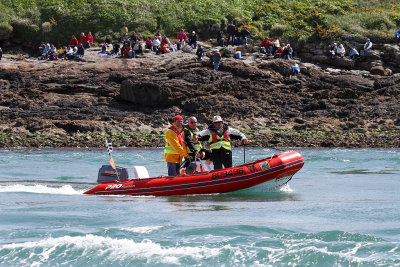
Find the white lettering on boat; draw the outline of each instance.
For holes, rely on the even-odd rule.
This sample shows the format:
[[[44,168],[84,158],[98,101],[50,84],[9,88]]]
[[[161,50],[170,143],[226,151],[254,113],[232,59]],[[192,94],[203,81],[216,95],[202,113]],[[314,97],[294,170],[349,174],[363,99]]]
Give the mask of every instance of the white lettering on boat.
[[[110,184],[112,185],[109,185],[104,189],[107,190],[119,189],[122,188],[120,189],[125,188],[123,189],[129,188],[133,188],[136,186],[132,184],[132,185],[115,184]]]
[[[109,185],[104,189],[106,190],[108,190],[111,189],[109,190],[118,189],[123,186],[122,185],[122,184],[111,184],[113,185]]]

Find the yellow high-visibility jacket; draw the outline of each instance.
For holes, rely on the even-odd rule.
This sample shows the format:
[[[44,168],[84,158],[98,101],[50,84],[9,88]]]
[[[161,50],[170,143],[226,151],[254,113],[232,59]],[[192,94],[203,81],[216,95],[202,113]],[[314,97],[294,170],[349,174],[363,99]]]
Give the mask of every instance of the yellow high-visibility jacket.
[[[176,132],[172,129],[168,128],[165,132],[165,137],[166,143],[164,151],[164,160],[165,162],[176,163],[181,163],[183,158],[187,156],[187,150],[186,146],[184,142],[183,130],[181,127],[177,127],[175,123],[174,122],[173,126],[181,136],[181,142],[179,142],[178,136]]]

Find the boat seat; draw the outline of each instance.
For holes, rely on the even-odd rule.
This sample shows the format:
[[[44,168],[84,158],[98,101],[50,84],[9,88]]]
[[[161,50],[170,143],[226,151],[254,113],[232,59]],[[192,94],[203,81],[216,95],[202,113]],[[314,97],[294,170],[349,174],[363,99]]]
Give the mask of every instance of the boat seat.
[[[133,166],[134,174],[135,179],[140,179],[149,178],[149,174],[146,167],[144,166]]]

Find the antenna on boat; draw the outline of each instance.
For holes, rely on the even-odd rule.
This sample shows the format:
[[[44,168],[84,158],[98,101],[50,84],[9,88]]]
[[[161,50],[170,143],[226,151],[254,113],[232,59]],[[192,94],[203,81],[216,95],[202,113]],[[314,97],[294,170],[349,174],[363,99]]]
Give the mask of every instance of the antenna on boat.
[[[246,162],[246,148],[245,150],[246,145],[244,144],[243,143],[244,153],[244,165]]]
[[[112,157],[112,153],[113,149],[112,144],[110,141],[109,143],[106,137],[105,140],[105,141],[108,153],[110,157],[109,164],[110,162],[111,167],[115,170],[117,177],[118,180],[120,180],[118,172],[116,168]]]

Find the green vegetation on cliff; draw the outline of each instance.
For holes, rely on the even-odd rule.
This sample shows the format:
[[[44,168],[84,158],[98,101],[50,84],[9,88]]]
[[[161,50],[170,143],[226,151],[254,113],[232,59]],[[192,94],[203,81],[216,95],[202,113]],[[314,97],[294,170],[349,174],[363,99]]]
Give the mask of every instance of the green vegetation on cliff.
[[[124,22],[132,30],[145,34],[154,33],[157,28],[173,37],[182,27],[188,31],[195,30],[202,30],[201,34],[205,34],[212,24],[226,24],[233,19],[238,25],[245,25],[249,27],[253,34],[266,35],[277,35],[284,38],[307,38],[328,39],[337,38],[346,33],[381,38],[393,38],[394,34],[400,27],[400,3],[396,0],[354,0],[327,0],[323,1],[305,0],[239,0],[200,0],[196,1],[182,0],[155,0],[151,1],[131,0],[0,0],[0,41],[12,33],[15,38],[29,43],[43,40],[58,43],[67,43],[72,35],[90,31],[98,36],[109,34],[117,36]]]

